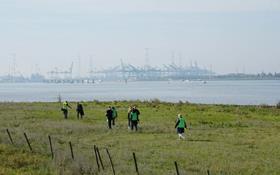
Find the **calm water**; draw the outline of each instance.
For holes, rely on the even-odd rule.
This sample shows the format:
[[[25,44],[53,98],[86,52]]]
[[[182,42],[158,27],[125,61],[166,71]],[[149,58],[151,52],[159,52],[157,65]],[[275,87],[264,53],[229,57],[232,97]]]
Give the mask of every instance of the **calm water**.
[[[96,99],[101,101],[120,100],[134,100],[138,99],[143,100],[148,100],[156,98],[161,100],[170,102],[187,101],[195,103],[220,104],[269,104],[273,105],[280,101],[280,81],[209,81],[205,84],[199,81],[186,82],[178,81],[151,81],[146,82],[129,82],[126,84],[122,82],[103,82],[99,84],[55,84],[33,83],[29,84],[25,83],[18,83],[14,84],[10,83],[4,83],[0,84],[0,101],[29,102],[37,101],[48,102],[57,101],[59,93],[63,100],[75,101],[90,100]]]

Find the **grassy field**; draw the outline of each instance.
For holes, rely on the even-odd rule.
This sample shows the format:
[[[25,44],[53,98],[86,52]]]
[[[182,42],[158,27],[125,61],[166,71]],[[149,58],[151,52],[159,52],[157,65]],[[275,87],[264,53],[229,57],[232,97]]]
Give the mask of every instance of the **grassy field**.
[[[174,160],[179,164],[180,174],[206,174],[208,168],[212,174],[270,174],[280,174],[280,110],[273,107],[218,105],[200,105],[179,103],[175,104],[157,102],[83,102],[86,115],[83,120],[77,120],[74,109],[70,110],[69,120],[64,120],[60,109],[61,103],[0,103],[0,174],[32,174],[36,175],[43,174],[112,174],[109,161],[105,148],[109,148],[117,175],[129,175],[136,174],[135,171],[132,153],[136,153],[140,175],[147,175],[176,174]],[[140,132],[131,132],[127,127],[127,106],[136,104],[141,112],[140,121]],[[186,140],[179,140],[174,127],[177,113],[182,113],[192,126],[185,134]],[[108,130],[104,113],[109,104],[117,107],[119,114],[116,125],[112,130]],[[105,168],[98,173],[95,157],[93,153],[93,145],[98,145]],[[52,138],[55,154],[54,160],[51,159],[48,138],[49,134]],[[30,152],[27,145],[23,133],[28,135],[34,152]],[[11,145],[5,129],[9,128],[15,144]],[[72,141],[75,159],[72,161],[68,143]],[[75,108],[76,104],[69,102]]]

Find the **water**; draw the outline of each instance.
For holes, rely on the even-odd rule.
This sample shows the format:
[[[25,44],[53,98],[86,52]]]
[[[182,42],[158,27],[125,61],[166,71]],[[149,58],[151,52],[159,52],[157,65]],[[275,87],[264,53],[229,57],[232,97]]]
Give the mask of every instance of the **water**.
[[[180,81],[151,81],[129,82],[126,84],[123,82],[103,82],[99,84],[56,84],[34,83],[4,83],[0,84],[0,101],[27,102],[41,101],[42,102],[52,102],[57,101],[60,93],[62,100],[77,101],[87,101],[96,99],[101,101],[122,100],[149,100],[157,98],[161,100],[170,102],[187,101],[194,103],[217,104],[231,104],[250,105],[265,104],[274,105],[280,101],[280,81],[273,80],[271,81],[209,81],[206,83],[199,81],[186,82]]]

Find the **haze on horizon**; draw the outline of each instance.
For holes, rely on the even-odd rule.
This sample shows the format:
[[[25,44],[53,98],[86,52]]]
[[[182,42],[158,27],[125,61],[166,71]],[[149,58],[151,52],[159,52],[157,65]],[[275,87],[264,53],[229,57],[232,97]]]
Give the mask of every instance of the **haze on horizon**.
[[[150,65],[157,66],[174,62],[178,64],[187,65],[195,61],[203,67],[211,68],[218,73],[243,72],[247,73],[268,72],[280,72],[280,0],[187,0],[143,0],[139,1],[121,0],[117,1],[109,0],[24,0],[1,0],[0,5],[0,75],[9,74],[15,58],[16,64],[16,69],[25,75],[38,71],[44,74],[56,67],[65,70],[74,62],[74,69],[78,67],[78,57],[80,61],[81,74],[86,74],[89,70],[90,60],[92,60],[92,67],[98,69],[119,65],[121,59],[125,62],[139,66],[146,65],[145,48],[149,48],[148,55]]]

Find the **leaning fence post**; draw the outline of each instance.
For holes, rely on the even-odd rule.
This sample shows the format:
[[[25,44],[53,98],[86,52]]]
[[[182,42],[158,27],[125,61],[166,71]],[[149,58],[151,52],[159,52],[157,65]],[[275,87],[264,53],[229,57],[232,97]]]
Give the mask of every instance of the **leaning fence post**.
[[[50,146],[51,156],[52,154],[52,159],[54,159],[54,155],[53,150],[51,137],[49,135],[48,137]]]
[[[71,154],[72,159],[74,160],[74,155],[71,141],[69,141],[69,143]]]
[[[174,161],[175,165],[177,175],[180,175],[179,172],[178,166],[176,160],[175,163]]]
[[[14,144],[13,140],[10,133],[8,129],[6,129],[6,131],[9,137],[11,144]]]
[[[94,150],[96,161],[98,167],[98,171],[100,171],[100,167],[98,158],[96,145],[94,145]]]
[[[104,167],[101,157],[99,150],[99,148],[97,146],[96,149],[100,162],[101,165],[103,170],[104,170]]]
[[[133,155],[135,166],[136,171],[138,175],[139,175],[138,167],[137,162],[136,156],[134,152],[133,151]]]
[[[109,152],[107,148],[106,147],[106,151],[110,160],[111,165],[112,167],[113,175],[115,175],[115,171],[113,163]]]
[[[29,140],[25,132],[24,135],[30,150],[32,153],[32,148],[30,144]]]

